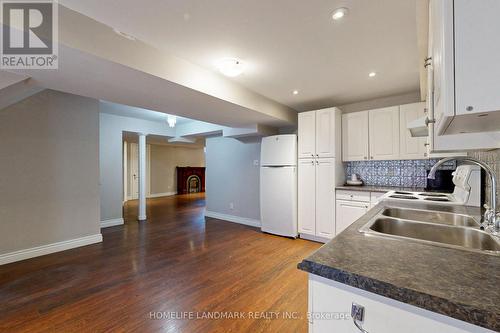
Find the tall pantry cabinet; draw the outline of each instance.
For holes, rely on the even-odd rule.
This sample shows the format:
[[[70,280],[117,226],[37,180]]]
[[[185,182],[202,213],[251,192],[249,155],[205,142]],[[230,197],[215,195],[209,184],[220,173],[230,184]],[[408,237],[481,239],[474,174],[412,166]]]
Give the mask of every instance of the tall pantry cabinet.
[[[341,111],[335,107],[321,110],[299,113],[298,118],[298,221],[299,232],[302,238],[324,241],[335,237],[335,186],[344,183],[344,174],[341,155]]]

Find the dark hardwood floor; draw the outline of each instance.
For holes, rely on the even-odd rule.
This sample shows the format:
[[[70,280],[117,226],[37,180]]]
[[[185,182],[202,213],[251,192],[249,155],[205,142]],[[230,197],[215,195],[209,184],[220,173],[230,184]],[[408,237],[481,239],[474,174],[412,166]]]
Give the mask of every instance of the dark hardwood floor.
[[[194,194],[148,200],[148,222],[142,225],[136,222],[137,202],[129,202],[125,208],[126,225],[103,229],[103,243],[88,246],[7,265],[0,266],[0,332],[265,332],[307,332],[307,275],[295,267],[300,260],[319,247],[317,243],[289,239],[261,233],[258,229],[204,217],[204,195]],[[297,319],[282,319],[287,314]],[[204,319],[208,314],[217,318]],[[219,318],[223,315],[236,318]]]

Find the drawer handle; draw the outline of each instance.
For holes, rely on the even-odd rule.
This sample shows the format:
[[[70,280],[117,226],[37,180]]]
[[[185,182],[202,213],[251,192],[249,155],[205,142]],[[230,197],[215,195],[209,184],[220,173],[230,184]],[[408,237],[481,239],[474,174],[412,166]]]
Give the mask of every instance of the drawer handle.
[[[354,325],[357,327],[360,332],[364,333],[368,333],[370,332],[366,331],[358,321],[363,321],[364,315],[364,306],[358,304],[353,302],[352,305],[351,312],[351,316],[353,320]]]

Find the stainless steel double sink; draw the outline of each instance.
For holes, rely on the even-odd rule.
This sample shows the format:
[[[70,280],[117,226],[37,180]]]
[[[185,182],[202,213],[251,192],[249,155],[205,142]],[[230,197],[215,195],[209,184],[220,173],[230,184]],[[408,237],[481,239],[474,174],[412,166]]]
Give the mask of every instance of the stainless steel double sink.
[[[438,211],[428,210],[394,208],[386,207],[359,230],[363,233],[400,239],[414,241],[431,245],[455,248],[495,255],[500,255],[500,242],[498,238],[484,231],[480,230],[478,221],[473,216]]]

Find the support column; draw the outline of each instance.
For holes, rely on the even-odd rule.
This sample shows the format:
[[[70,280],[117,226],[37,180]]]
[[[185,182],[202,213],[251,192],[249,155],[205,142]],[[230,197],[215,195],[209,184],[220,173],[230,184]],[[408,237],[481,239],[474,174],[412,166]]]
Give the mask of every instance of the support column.
[[[139,222],[147,220],[146,211],[146,151],[146,134],[142,133],[139,133],[139,137],[138,152],[139,158],[138,163],[139,179],[138,183],[139,189],[139,209],[138,220]]]

